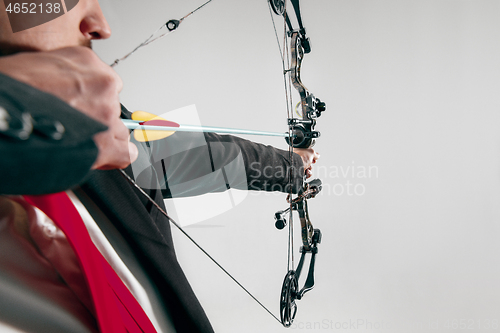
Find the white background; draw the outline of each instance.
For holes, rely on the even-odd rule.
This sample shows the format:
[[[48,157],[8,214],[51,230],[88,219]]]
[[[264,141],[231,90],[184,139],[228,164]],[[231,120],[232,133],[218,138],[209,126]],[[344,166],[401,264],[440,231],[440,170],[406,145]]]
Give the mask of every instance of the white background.
[[[304,0],[302,6],[304,23],[314,48],[304,61],[302,73],[304,85],[328,104],[328,110],[318,121],[322,136],[315,148],[322,154],[316,173],[326,183],[323,194],[310,202],[311,220],[324,234],[317,260],[316,288],[299,301],[295,324],[289,331],[314,332],[419,332],[492,331],[492,319],[500,326],[499,250],[500,176],[500,1],[472,0]],[[202,124],[273,131],[286,131],[283,83],[279,53],[266,0],[216,0],[184,21],[177,32],[137,52],[116,68],[125,82],[121,100],[130,110],[144,110],[159,114],[195,103]],[[279,294],[286,267],[286,234],[274,228],[273,213],[286,207],[284,194],[249,193],[241,204],[209,220],[186,228],[195,239],[278,316]],[[179,259],[217,332],[275,332],[286,331],[176,231],[175,238]],[[95,43],[96,52],[108,63],[128,52],[169,19],[182,17],[203,2],[198,0],[168,1],[151,0],[133,1],[101,0],[101,4],[114,32],[109,41]],[[281,139],[261,138],[257,141],[287,149]],[[192,210],[214,209],[212,199],[209,206],[197,201]],[[357,172],[372,167],[372,177]],[[357,183],[358,194],[352,193]]]

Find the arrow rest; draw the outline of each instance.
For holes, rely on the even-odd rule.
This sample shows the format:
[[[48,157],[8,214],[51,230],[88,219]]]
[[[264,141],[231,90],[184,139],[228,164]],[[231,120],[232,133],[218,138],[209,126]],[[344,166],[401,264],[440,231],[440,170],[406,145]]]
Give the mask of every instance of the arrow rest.
[[[288,124],[291,129],[293,139],[285,138],[287,144],[295,148],[309,148],[314,146],[315,140],[314,139],[319,138],[321,134],[319,131],[315,131],[316,121],[326,109],[326,103],[323,102],[318,98],[311,94],[309,94],[302,105],[305,110],[305,115],[303,110],[303,119],[292,118],[288,118]]]
[[[317,131],[313,131],[312,129],[315,123],[315,120],[302,120],[294,118],[290,118],[288,121],[291,128],[293,138],[285,137],[287,144],[295,148],[309,148],[313,147],[315,143],[315,139],[320,137],[321,133]]]

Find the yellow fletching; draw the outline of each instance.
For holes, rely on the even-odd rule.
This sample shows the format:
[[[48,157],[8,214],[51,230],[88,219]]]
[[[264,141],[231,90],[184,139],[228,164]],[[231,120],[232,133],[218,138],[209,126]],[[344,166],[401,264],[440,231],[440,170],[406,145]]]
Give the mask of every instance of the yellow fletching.
[[[132,113],[132,120],[141,121],[148,121],[153,119],[157,119],[166,120],[154,114],[147,112],[138,110]]]
[[[133,131],[134,137],[136,141],[142,142],[146,142],[158,140],[163,139],[172,135],[176,132],[174,131],[152,130],[145,130],[137,129]],[[132,120],[140,121],[161,120],[167,120],[163,118],[148,112],[142,111],[136,111],[132,113]]]

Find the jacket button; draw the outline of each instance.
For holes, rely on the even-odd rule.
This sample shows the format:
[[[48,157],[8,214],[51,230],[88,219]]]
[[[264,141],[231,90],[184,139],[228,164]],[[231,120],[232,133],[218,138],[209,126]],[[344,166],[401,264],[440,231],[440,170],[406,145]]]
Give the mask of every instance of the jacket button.
[[[46,138],[53,140],[61,140],[63,137],[65,132],[65,128],[62,123],[57,120],[53,119],[49,117],[43,117],[37,116],[33,120],[34,131],[39,135]]]
[[[0,106],[0,135],[2,135],[15,140],[27,140],[30,136],[33,130],[33,126],[32,119],[31,115],[27,112],[23,112],[20,116],[16,115],[10,115],[4,108]]]
[[[8,129],[9,126],[8,121],[10,118],[7,112],[4,108],[0,106],[0,131],[2,132]]]

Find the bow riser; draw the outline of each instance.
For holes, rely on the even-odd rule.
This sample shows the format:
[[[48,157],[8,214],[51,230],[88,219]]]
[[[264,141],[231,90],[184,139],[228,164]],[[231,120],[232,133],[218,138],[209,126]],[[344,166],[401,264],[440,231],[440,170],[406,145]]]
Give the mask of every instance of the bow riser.
[[[291,31],[290,36],[290,44],[291,62],[289,72],[292,84],[299,94],[300,98],[301,114],[301,119],[292,118],[288,120],[290,126],[295,137],[291,144],[289,140],[286,142],[296,148],[309,148],[315,145],[315,139],[320,137],[320,131],[315,131],[316,119],[321,116],[321,113],[326,110],[326,104],[309,92],[301,80],[301,68],[305,53],[304,46],[304,35],[299,31]]]

